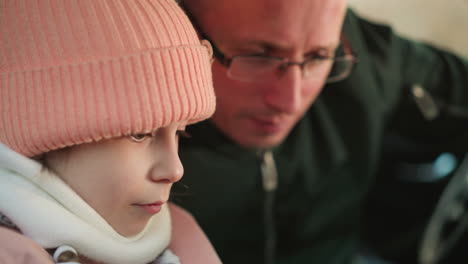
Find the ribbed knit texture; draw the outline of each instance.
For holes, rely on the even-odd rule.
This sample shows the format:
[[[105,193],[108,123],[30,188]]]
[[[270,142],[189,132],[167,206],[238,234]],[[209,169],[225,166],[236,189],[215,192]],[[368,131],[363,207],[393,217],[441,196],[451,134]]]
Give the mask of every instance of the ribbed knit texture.
[[[23,155],[32,156],[67,146],[137,133],[146,133],[176,121],[188,120],[192,122],[207,118],[213,113],[215,105],[208,50],[205,46],[201,45],[196,33],[185,14],[173,0],[0,0],[0,141]]]

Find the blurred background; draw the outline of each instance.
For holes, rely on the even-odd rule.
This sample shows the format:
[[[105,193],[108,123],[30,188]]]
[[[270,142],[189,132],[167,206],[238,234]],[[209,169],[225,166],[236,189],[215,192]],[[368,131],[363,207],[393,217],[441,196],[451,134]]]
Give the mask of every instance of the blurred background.
[[[357,263],[374,264],[413,264],[418,263],[418,255],[428,221],[433,213],[441,193],[453,177],[464,155],[456,156],[450,153],[445,153],[431,161],[419,161],[409,162],[398,160],[391,160],[383,164],[379,181],[379,187],[370,193],[364,224],[366,231],[364,237],[367,244],[363,251],[363,259]],[[423,41],[464,56],[468,58],[468,0],[348,0],[350,5],[358,14],[372,21],[391,25],[399,34],[416,40]],[[468,231],[465,230],[446,256],[436,263],[450,264],[467,263],[468,255]],[[415,147],[404,152],[414,152],[413,157],[424,156],[419,147]],[[447,172],[436,176],[437,169],[442,167]],[[465,213],[468,217],[468,197],[465,204]],[[463,190],[467,198],[468,189]],[[444,226],[447,233],[451,230]],[[394,143],[399,141],[389,141]]]
[[[373,21],[386,23],[391,25],[401,34],[416,39],[426,41],[443,48],[468,56],[468,0],[349,0],[349,4],[361,15]]]

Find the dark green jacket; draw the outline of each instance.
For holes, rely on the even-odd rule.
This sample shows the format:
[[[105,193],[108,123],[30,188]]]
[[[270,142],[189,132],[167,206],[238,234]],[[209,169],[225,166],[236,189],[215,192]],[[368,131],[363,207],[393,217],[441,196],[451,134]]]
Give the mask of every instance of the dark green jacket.
[[[274,150],[279,176],[275,205],[275,217],[277,245],[276,263],[318,263],[322,264],[350,263],[358,248],[359,237],[362,230],[362,211],[366,195],[374,183],[382,149],[382,141],[385,133],[392,131],[431,147],[431,151],[465,152],[468,148],[468,116],[464,112],[468,113],[468,62],[440,50],[400,38],[387,27],[369,23],[348,12],[343,31],[360,59],[350,78],[339,83],[327,85],[310,109],[284,142]],[[260,174],[259,161],[254,151],[243,149],[227,138],[208,121],[187,128],[192,138],[181,141],[180,152],[186,175],[175,190],[174,201],[189,210],[196,218],[214,245],[224,263],[262,263],[264,246],[263,207],[264,196]],[[414,102],[410,90],[413,84],[420,84],[431,93],[440,105],[438,117],[431,121],[426,120]],[[463,111],[447,111],[447,105]]]

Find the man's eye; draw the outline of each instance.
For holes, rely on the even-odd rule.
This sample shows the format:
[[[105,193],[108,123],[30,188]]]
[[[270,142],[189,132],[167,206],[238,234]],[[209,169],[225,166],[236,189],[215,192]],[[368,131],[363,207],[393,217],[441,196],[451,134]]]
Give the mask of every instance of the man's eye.
[[[324,65],[332,60],[332,57],[325,56],[319,55],[313,57],[311,58],[307,58],[309,59],[305,60],[305,66],[308,67],[314,66],[317,65]]]
[[[130,135],[129,138],[131,141],[139,143],[140,142],[142,142],[151,136],[150,134],[136,134],[134,135]]]
[[[178,137],[189,138],[192,136],[187,132],[184,130],[177,130],[176,134]]]
[[[312,56],[310,56],[305,59],[305,61],[319,61],[328,60],[332,58],[333,57],[325,54],[315,54]]]

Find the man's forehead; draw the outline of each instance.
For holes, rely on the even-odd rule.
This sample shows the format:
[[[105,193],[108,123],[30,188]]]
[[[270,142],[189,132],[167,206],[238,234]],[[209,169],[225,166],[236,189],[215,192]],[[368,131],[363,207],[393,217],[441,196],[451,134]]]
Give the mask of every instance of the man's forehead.
[[[297,27],[297,28],[310,26],[314,24],[318,27],[337,20],[341,20],[344,15],[342,11],[345,6],[345,0],[253,0],[200,0],[206,4],[191,6],[188,4],[188,8],[198,23],[205,31],[217,28],[223,30],[247,31],[249,28],[256,29],[263,26],[265,29],[282,31],[285,28]],[[189,4],[196,0],[184,0]],[[226,34],[233,34],[237,32],[226,32]],[[206,3],[214,3],[210,6]]]
[[[333,50],[337,43],[345,6],[345,0],[254,0],[217,0],[213,9],[207,8],[201,10],[197,8],[196,19],[203,32],[207,34],[215,43],[223,46],[226,42],[231,47],[237,47],[241,49],[258,48],[269,50],[286,51],[297,48],[299,43],[309,50],[328,49]],[[206,2],[212,0],[201,0]]]

